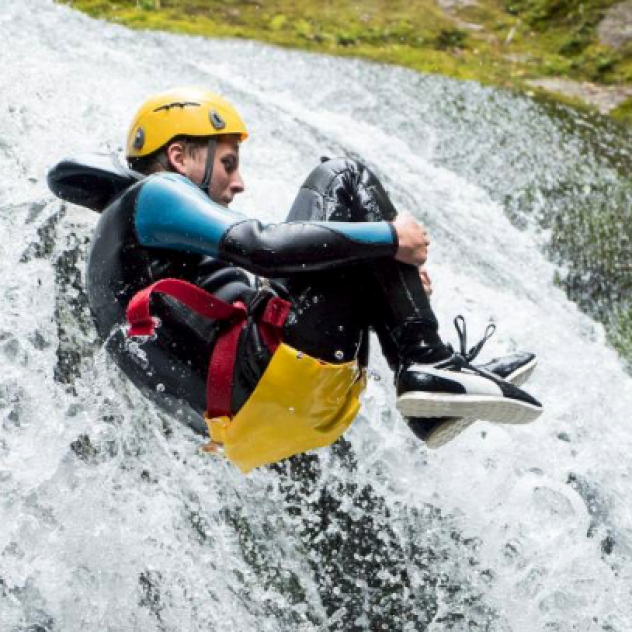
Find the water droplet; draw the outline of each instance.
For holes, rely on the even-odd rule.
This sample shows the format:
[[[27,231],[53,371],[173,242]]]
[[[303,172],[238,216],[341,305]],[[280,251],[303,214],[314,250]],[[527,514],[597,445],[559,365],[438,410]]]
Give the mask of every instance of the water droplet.
[[[165,392],[165,385],[161,383],[159,383],[156,387],[156,391],[161,393],[164,392]]]
[[[344,359],[344,355],[343,351],[339,350],[337,350],[334,355],[337,360],[342,360]]]
[[[344,326],[340,325],[338,328],[338,330],[342,332],[345,329]]]
[[[293,407],[289,407],[289,409],[288,409],[290,413],[294,413],[295,412],[295,408]]]
[[[298,352],[297,355],[297,359],[299,359],[303,358],[304,355],[303,352]]]

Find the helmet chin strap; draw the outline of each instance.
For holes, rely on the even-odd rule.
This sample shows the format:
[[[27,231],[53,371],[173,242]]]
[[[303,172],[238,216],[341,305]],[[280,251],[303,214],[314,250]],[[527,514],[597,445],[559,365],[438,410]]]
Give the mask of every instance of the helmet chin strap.
[[[210,197],[210,185],[212,177],[217,143],[216,138],[211,137],[208,143],[207,156],[205,168],[204,177],[201,183],[197,185],[202,191]]]

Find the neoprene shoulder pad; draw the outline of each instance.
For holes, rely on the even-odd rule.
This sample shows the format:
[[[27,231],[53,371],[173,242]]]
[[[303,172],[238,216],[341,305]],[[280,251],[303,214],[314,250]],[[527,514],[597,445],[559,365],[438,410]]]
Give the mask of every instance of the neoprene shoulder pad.
[[[115,155],[99,153],[86,153],[70,157],[61,161],[50,170],[47,177],[48,186],[55,195],[65,201],[85,207],[97,212],[102,212],[115,197],[137,182],[141,180],[144,176],[127,168],[121,164]]]

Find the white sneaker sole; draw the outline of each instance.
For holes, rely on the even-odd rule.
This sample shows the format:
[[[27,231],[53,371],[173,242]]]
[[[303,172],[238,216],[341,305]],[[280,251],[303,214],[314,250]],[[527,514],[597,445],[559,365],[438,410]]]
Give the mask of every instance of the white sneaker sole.
[[[520,424],[530,423],[539,417],[542,411],[541,407],[508,398],[485,395],[463,395],[428,393],[413,391],[398,397],[397,408],[401,414],[407,417],[427,418],[446,417],[471,417],[497,423]]]
[[[431,449],[437,449],[450,442],[463,432],[477,420],[473,416],[466,418],[459,418],[447,419],[436,427],[425,439],[426,446]],[[532,375],[537,365],[537,358],[533,358],[530,362],[520,367],[513,373],[507,376],[505,380],[519,387],[526,382]]]

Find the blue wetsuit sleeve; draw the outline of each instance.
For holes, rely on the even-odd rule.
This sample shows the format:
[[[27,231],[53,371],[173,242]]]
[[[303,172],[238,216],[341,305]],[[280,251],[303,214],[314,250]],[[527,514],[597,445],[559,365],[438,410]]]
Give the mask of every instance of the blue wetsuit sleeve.
[[[162,248],[214,256],[218,256],[219,243],[228,229],[235,224],[248,218],[244,215],[215,203],[188,179],[180,175],[163,173],[149,178],[144,182],[136,200],[135,217],[136,232],[140,243],[144,246]]]
[[[387,256],[394,256],[397,250],[397,237],[393,225],[387,222],[292,222],[264,225],[258,221],[215,203],[186,178],[173,174],[160,174],[149,179],[143,184],[136,201],[135,220],[136,231],[141,245],[210,255],[238,265],[254,273],[269,276],[281,276],[298,272],[320,270]]]

